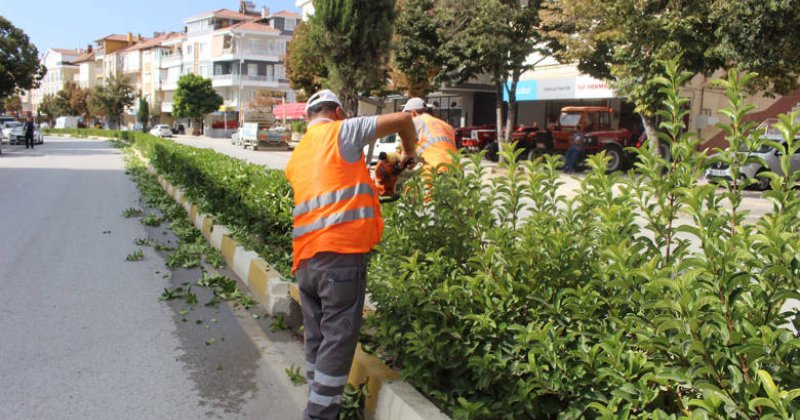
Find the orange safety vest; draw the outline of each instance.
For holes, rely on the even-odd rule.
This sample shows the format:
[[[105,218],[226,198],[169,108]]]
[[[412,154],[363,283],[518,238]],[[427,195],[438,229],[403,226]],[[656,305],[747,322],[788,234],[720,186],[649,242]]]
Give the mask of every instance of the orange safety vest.
[[[446,171],[446,167],[440,167],[439,165],[452,163],[452,159],[451,152],[456,152],[455,141],[455,130],[447,123],[428,114],[422,114],[414,118],[414,122],[417,132],[418,139],[417,148],[417,155],[424,159],[426,167],[435,168],[440,172]]]
[[[378,194],[364,162],[363,153],[361,159],[353,163],[345,161],[340,154],[338,141],[342,120],[312,125],[292,154],[286,168],[286,175],[294,191],[293,265],[292,272],[296,271],[301,261],[308,259],[321,252],[334,252],[344,254],[367,253],[380,241],[383,230],[383,224]]]

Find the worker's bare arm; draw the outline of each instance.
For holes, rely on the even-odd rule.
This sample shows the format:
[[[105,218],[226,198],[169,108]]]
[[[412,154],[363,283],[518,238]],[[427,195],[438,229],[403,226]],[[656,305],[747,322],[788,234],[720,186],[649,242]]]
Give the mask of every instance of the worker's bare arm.
[[[394,113],[390,114],[385,114],[378,117],[376,128],[376,137],[380,138],[393,133],[398,133],[402,140],[404,155],[408,157],[416,156],[416,145],[417,141],[416,130],[414,126],[412,115],[408,113]]]

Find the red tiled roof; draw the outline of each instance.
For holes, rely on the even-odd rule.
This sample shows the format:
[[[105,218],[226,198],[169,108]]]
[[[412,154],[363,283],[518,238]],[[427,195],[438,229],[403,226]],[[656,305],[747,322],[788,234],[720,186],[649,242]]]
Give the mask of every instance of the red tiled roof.
[[[259,19],[261,16],[250,15],[244,14],[231,10],[223,8],[213,11],[200,14],[186,19],[186,21],[190,21],[200,19],[206,17],[216,17],[228,19],[241,20],[252,20]]]
[[[95,59],[95,52],[93,51],[87,51],[79,55],[74,61],[73,59],[71,63],[76,64],[84,62],[94,61]]]
[[[51,48],[51,50],[55,51],[55,52],[67,55],[79,55],[82,53],[78,50],[71,49]]]
[[[300,18],[301,16],[297,13],[289,11],[283,10],[273,14],[272,16],[276,17],[293,18]]]
[[[120,41],[127,42],[128,38],[128,35],[122,34],[113,34],[106,36],[97,40],[98,42],[101,41],[107,40],[112,41]]]
[[[252,21],[249,21],[236,24],[222,30],[237,30],[259,32],[273,34],[279,34],[282,32],[279,30],[271,27],[271,26]]]
[[[154,38],[144,40],[139,43],[122,50],[126,52],[129,51],[142,50],[157,47],[160,43],[169,39],[182,36],[182,34],[175,32],[169,32],[171,33],[166,33]]]

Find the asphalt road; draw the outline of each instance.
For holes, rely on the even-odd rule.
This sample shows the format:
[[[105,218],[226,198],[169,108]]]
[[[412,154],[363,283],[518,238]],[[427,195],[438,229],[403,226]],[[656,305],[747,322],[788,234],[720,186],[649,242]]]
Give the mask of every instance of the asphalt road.
[[[107,142],[47,138],[44,145],[31,150],[4,145],[0,161],[0,419],[99,419],[298,418],[305,402],[306,387],[293,387],[283,371],[288,365],[302,361],[302,345],[287,332],[269,333],[267,319],[254,320],[249,313],[226,305],[180,314],[184,306],[174,301],[167,303],[158,300],[163,289],[184,281],[194,281],[198,273],[185,270],[170,273],[164,266],[164,256],[144,247],[145,260],[127,263],[126,256],[136,249],[133,239],[167,235],[160,231],[148,230],[135,219],[121,218],[122,209],[141,206],[137,189],[125,173],[121,153]],[[207,337],[216,337],[218,345],[206,346]]]

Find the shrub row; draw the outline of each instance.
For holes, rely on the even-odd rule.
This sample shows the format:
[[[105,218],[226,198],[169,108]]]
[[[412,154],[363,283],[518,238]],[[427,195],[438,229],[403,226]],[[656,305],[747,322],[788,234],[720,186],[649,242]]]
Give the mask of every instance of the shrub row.
[[[291,278],[291,240],[292,220],[291,211],[293,204],[292,192],[283,172],[248,163],[207,149],[202,149],[181,145],[139,132],[130,134],[134,145],[150,160],[152,165],[172,183],[184,189],[188,197],[204,212],[215,215],[215,220],[231,228],[238,239],[254,249],[268,261],[286,278]]]
[[[127,138],[128,132],[123,131],[88,128],[64,129],[46,128],[41,131],[46,135],[67,135],[78,138],[97,137],[105,137],[121,139]]]
[[[697,183],[709,159],[697,151],[698,139],[684,132],[685,100],[677,94],[686,77],[672,62],[662,83],[666,98],[662,141],[670,145],[673,162],[667,162],[647,146],[638,151],[637,174],[606,174],[603,155],[591,159],[592,169],[571,198],[561,195],[557,158],[520,164],[507,152],[506,175],[489,180],[478,156],[466,164],[466,171],[451,170],[424,183],[413,178],[403,200],[385,209],[386,233],[370,264],[369,287],[378,312],[367,320],[368,346],[402,371],[403,376],[456,418],[613,418],[640,417],[791,418],[798,413],[800,393],[800,312],[787,303],[800,297],[800,199],[794,189],[800,174],[772,175],[772,189],[764,194],[775,208],[756,222],[746,220],[737,170],[750,159],[747,155],[723,151],[714,159],[729,164],[735,181],[722,188]],[[286,274],[290,265],[291,191],[283,174],[205,150],[186,147],[136,132],[131,139],[156,167],[204,210],[217,216],[224,223],[260,238],[260,253]],[[766,141],[741,119],[751,108],[742,102],[744,81],[735,76],[723,83],[731,102],[731,124],[725,127],[732,150],[756,150]],[[800,144],[793,140],[800,127],[787,116],[780,126],[787,143],[780,145],[782,163],[787,169]]]
[[[699,140],[684,133],[685,100],[676,93],[686,77],[670,64],[669,79],[660,80],[666,99],[662,140],[670,145],[674,162],[667,162],[647,147],[640,152],[635,175],[605,174],[605,156],[591,158],[592,169],[571,199],[560,194],[556,159],[518,164],[512,153],[505,153],[507,175],[488,181],[478,157],[470,162],[464,172],[452,170],[431,180],[427,189],[418,179],[387,218],[387,231],[370,266],[370,288],[377,311],[367,322],[372,348],[402,370],[403,376],[458,418],[699,418],[794,418],[800,406],[800,350],[798,304],[791,310],[787,302],[800,296],[800,200],[793,188],[800,175],[773,176],[773,189],[765,194],[775,209],[756,222],[748,222],[741,208],[743,186],[732,182],[722,189],[698,183],[708,162],[696,149]],[[742,82],[735,78],[726,83],[734,121],[727,127],[732,150],[757,150],[764,140],[740,119],[750,108],[742,104]],[[788,168],[800,144],[792,140],[800,127],[786,118],[781,126],[788,143],[781,147],[783,164]],[[735,172],[746,160],[739,154],[727,152],[713,159],[727,162]]]

